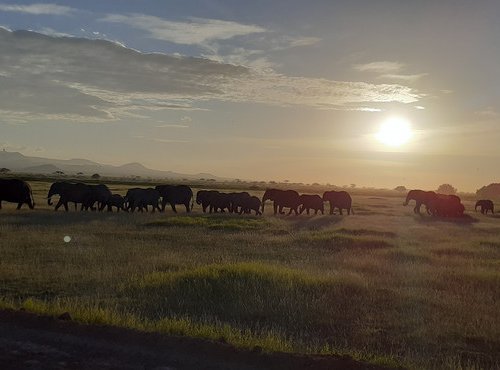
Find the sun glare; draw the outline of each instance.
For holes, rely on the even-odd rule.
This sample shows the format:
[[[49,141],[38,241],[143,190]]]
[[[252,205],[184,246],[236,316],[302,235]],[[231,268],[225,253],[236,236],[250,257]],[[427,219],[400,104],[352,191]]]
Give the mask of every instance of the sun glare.
[[[379,130],[375,136],[378,141],[388,146],[397,147],[401,146],[409,141],[412,135],[412,130],[409,121],[404,118],[400,117],[392,117],[384,121],[380,127]]]

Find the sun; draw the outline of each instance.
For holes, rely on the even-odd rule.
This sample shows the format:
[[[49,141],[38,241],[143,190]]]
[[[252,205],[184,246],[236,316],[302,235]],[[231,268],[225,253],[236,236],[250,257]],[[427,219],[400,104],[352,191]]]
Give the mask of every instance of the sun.
[[[411,139],[412,135],[412,131],[410,123],[408,120],[402,117],[390,117],[382,123],[378,131],[375,136],[378,141],[388,146],[395,147],[401,146],[406,143]]]

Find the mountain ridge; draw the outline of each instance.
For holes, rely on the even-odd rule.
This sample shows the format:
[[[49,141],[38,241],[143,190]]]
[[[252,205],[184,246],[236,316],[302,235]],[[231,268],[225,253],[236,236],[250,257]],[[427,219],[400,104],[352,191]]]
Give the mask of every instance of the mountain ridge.
[[[151,169],[138,162],[132,162],[121,165],[111,165],[103,164],[83,158],[63,159],[54,159],[48,158],[27,156],[19,152],[9,152],[4,150],[0,152],[0,168],[7,168],[13,172],[26,173],[41,174],[45,175],[52,174],[57,171],[61,171],[69,175],[74,175],[81,174],[90,175],[97,173],[102,176],[122,176],[126,177],[135,176],[156,178],[183,179],[190,179],[209,178],[217,180],[232,180],[234,179],[220,177],[207,173],[187,174],[161,170]]]

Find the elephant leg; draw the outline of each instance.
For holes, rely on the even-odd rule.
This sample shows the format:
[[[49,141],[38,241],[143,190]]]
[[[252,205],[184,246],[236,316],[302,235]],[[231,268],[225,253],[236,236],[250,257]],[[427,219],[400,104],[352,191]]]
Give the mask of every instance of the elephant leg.
[[[186,209],[186,213],[190,213],[191,211],[191,210],[190,206],[189,201],[188,202],[184,204]]]
[[[21,208],[23,203],[18,203],[17,208],[15,209],[20,210],[20,208]]]
[[[174,213],[177,213],[175,205],[175,203],[172,202],[171,204],[170,202],[172,210]]]
[[[308,208],[306,209],[307,215],[310,215],[310,208]]]
[[[63,203],[61,200],[61,198],[56,205],[54,210],[56,211],[60,208]]]
[[[2,201],[0,199],[0,209],[2,209],[1,203]]]
[[[341,207],[339,207],[340,215],[343,215],[343,212]]]
[[[277,213],[278,206],[274,203],[273,205],[274,215],[278,214]]]

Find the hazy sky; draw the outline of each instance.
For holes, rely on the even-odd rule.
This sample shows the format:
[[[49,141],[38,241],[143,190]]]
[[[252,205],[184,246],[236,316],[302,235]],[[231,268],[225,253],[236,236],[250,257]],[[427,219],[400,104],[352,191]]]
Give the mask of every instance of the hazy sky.
[[[383,187],[407,186],[433,189],[446,181],[465,191],[471,191],[500,179],[500,1],[462,0],[270,1],[104,1],[0,2],[0,147],[13,152],[60,159],[85,158],[109,164],[140,162],[152,168],[188,173],[210,172],[220,176],[262,180],[284,180]],[[375,139],[380,127],[389,117],[400,117],[410,121],[413,133],[409,142],[398,147],[387,146]]]

